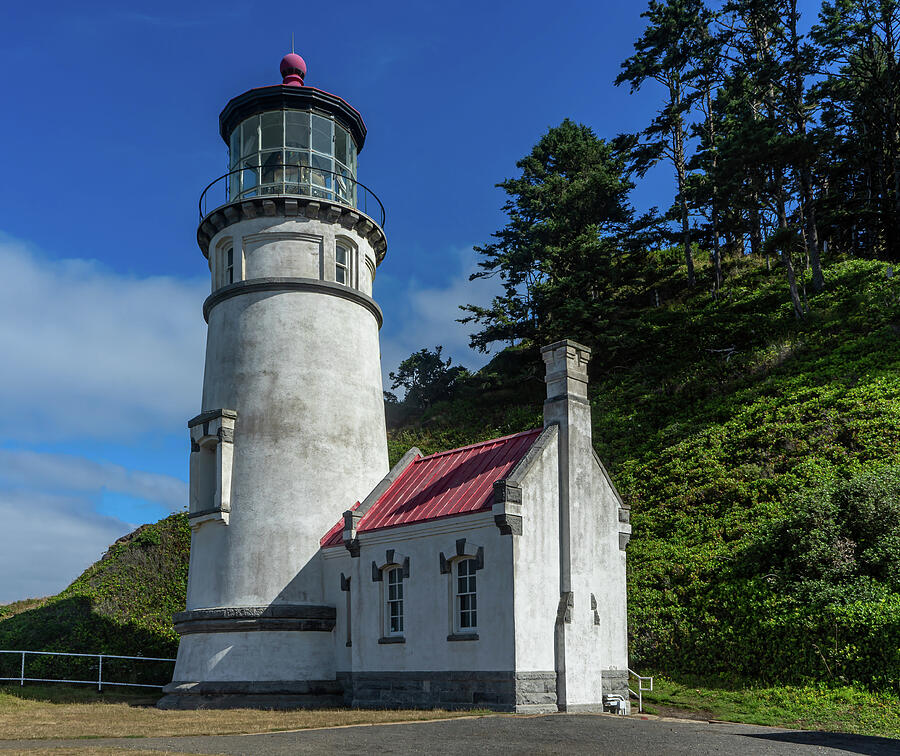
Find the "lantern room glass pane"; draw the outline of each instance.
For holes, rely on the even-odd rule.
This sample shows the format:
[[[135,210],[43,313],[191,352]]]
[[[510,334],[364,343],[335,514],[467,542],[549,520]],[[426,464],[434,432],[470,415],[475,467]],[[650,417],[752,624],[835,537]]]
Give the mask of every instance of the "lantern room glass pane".
[[[283,111],[276,111],[261,114],[261,149],[269,149],[280,148],[284,145],[283,122]]]
[[[232,132],[229,144],[229,169],[234,169],[237,165],[241,156],[240,148],[241,146],[241,127],[239,124]]]
[[[333,122],[329,119],[313,114],[312,117],[312,148],[317,151],[330,155],[332,154],[333,145],[332,134],[332,128]]]
[[[248,197],[257,195],[256,188],[258,184],[258,155],[252,157],[242,161],[242,167],[245,169],[241,171],[242,191],[242,196]]]
[[[310,145],[310,114],[305,111],[288,110],[285,114],[285,146],[293,148],[297,148],[308,149]]]
[[[335,159],[346,165],[348,161],[347,158],[347,150],[349,139],[349,133],[339,125],[335,124],[334,129],[334,153]]]
[[[289,192],[300,192],[299,187],[292,187],[291,184],[304,183],[309,183],[309,171],[305,170],[309,165],[309,153],[305,151],[285,150],[285,181],[290,183],[286,191]]]
[[[249,157],[258,152],[258,116],[254,116],[242,122],[241,127],[242,140],[241,157]]]
[[[283,180],[283,169],[282,165],[283,161],[281,150],[274,150],[261,153],[261,184],[277,184],[277,187],[270,187],[263,193],[279,193],[281,190],[281,184]]]
[[[366,196],[356,183],[358,157],[356,144],[351,132],[332,117],[305,110],[284,109],[268,111],[248,118],[235,127],[228,138],[228,169],[236,172],[225,180],[224,192],[228,201],[264,194],[281,193],[324,198],[356,207]]]

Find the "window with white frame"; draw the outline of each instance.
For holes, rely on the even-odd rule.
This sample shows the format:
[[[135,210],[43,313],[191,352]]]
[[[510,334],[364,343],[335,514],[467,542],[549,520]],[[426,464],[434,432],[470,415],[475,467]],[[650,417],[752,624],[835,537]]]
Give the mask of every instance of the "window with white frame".
[[[455,574],[455,601],[454,622],[456,632],[464,633],[473,632],[477,629],[477,586],[476,582],[477,560],[473,558],[465,558],[454,562]]]
[[[403,569],[399,567],[389,567],[386,571],[385,588],[386,592],[385,615],[385,636],[399,636],[403,634],[404,626],[404,602]]]
[[[353,286],[352,277],[352,251],[348,245],[338,242],[335,249],[335,282],[349,286]]]
[[[234,251],[232,245],[228,245],[223,251],[223,285],[233,284],[235,279],[234,270]]]

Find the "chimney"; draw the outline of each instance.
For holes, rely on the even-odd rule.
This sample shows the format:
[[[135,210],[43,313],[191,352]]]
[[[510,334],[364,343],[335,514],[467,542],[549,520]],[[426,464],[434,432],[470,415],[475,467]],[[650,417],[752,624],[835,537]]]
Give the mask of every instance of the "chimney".
[[[546,367],[547,398],[544,403],[544,426],[558,425],[559,495],[559,584],[560,598],[555,633],[557,685],[557,702],[563,710],[582,695],[577,663],[573,667],[569,659],[577,658],[577,638],[572,640],[574,612],[583,613],[588,605],[588,580],[583,555],[591,552],[592,508],[596,494],[592,489],[592,472],[591,413],[587,390],[590,349],[571,340],[564,340],[541,348]]]

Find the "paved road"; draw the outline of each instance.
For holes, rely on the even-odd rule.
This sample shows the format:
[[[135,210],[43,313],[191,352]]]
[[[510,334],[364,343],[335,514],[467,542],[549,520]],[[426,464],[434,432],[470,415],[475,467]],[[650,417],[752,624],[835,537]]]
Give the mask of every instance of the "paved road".
[[[628,717],[556,714],[530,717],[506,717],[502,716],[395,725],[362,726],[254,735],[26,742],[0,741],[0,750],[25,750],[29,747],[90,747],[109,746],[131,749],[158,749],[203,754],[274,754],[416,754],[466,756],[470,754],[604,754],[676,756],[745,756],[749,754],[802,756],[808,754],[864,754],[870,756],[899,756],[900,740],[816,732],[784,730],[754,726]]]

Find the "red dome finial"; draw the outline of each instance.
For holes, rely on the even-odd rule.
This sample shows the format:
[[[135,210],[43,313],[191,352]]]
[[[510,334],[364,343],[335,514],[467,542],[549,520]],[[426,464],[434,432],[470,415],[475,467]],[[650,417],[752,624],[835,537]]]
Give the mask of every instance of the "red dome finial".
[[[306,64],[302,57],[293,52],[284,56],[280,65],[280,72],[283,78],[283,85],[292,86],[303,86],[307,68]]]

